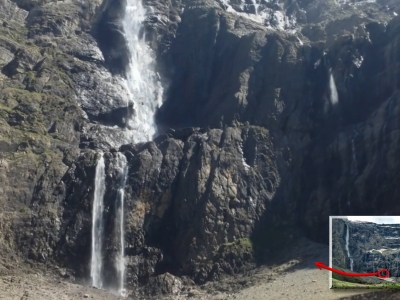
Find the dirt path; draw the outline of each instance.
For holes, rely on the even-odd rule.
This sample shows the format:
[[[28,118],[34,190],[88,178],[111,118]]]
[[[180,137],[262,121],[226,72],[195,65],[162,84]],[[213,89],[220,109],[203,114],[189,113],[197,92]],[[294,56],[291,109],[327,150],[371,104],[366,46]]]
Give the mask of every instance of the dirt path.
[[[339,299],[342,297],[360,294],[367,292],[364,290],[330,290],[328,284],[328,273],[317,269],[301,269],[289,272],[285,272],[270,282],[260,283],[252,287],[247,288],[229,297],[221,297],[221,299],[265,300],[272,299],[315,300],[319,300],[323,299],[328,300]]]

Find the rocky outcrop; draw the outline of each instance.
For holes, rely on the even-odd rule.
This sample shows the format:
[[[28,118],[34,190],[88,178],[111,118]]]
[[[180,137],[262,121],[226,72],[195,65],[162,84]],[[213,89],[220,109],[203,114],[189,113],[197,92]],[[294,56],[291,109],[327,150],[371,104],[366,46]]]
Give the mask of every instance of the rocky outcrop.
[[[253,248],[249,238],[272,198],[280,181],[268,131],[260,127],[244,126],[193,132],[188,137],[176,130],[172,136],[160,137],[157,141],[144,144],[122,146],[120,150],[128,159],[129,171],[125,197],[127,215],[125,223],[126,228],[127,284],[132,287],[148,284],[153,276],[167,270],[178,275],[189,275],[201,283],[225,273],[234,273],[242,270],[253,257]],[[93,152],[88,150],[67,173],[59,185],[70,187],[63,190],[60,210],[62,227],[59,231],[61,235],[57,250],[60,258],[66,257],[65,266],[77,270],[80,277],[87,277],[90,271],[85,263],[90,253],[90,226],[93,179],[96,162]],[[107,270],[114,269],[113,250],[116,244],[113,239],[116,193],[119,187],[113,160],[120,152],[105,153],[107,172],[105,202],[106,217],[105,222],[107,245]],[[115,276],[107,277],[111,286]]]

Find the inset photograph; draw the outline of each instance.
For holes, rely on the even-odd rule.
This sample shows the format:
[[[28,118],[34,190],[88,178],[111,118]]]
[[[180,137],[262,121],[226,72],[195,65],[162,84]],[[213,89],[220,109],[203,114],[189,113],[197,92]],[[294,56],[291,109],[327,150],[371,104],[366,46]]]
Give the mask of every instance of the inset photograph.
[[[330,217],[330,258],[329,267],[321,266],[330,272],[330,287],[336,289],[362,288],[371,289],[400,289],[400,216],[338,216],[336,217]]]

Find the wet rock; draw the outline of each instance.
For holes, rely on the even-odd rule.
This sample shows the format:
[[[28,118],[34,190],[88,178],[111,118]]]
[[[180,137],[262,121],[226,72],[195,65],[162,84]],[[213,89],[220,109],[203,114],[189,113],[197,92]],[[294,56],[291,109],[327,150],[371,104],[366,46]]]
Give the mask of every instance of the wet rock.
[[[243,6],[241,1],[230,1],[231,10],[220,1],[143,1],[149,8],[143,28],[148,43],[157,55],[157,66],[166,88],[165,100],[156,117],[161,135],[152,142],[123,145],[126,117],[134,114],[134,107],[127,109],[128,100],[123,78],[129,59],[120,21],[126,1],[70,1],[0,0],[0,12],[0,127],[0,204],[9,214],[0,216],[0,240],[8,249],[17,249],[31,259],[59,264],[67,269],[71,277],[88,278],[90,273],[91,221],[95,172],[99,150],[103,151],[106,162],[107,252],[107,284],[114,285],[116,242],[114,236],[115,201],[120,176],[115,170],[116,155],[126,155],[129,167],[125,196],[126,206],[125,227],[127,286],[152,294],[176,293],[180,280],[169,274],[186,275],[200,284],[249,269],[254,261],[255,233],[286,226],[300,227],[317,241],[326,237],[328,216],[334,214],[397,214],[398,146],[399,82],[397,49],[400,40],[398,4],[390,1],[390,10],[381,10],[378,3],[337,4],[333,1],[277,1]],[[271,244],[277,248],[278,240],[271,238]]]
[[[157,295],[179,295],[181,291],[182,287],[182,283],[180,279],[168,273],[164,273],[166,274],[159,275],[155,277],[150,278],[150,279],[146,286],[143,288],[146,295],[156,296]]]

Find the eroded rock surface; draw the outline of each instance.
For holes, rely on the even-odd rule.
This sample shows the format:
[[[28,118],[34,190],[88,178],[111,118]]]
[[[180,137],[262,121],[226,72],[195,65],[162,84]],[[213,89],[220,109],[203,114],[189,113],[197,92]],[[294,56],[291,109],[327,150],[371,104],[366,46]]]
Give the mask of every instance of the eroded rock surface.
[[[165,88],[165,102],[155,117],[160,130],[152,142],[133,145],[124,143],[125,119],[130,115],[124,77],[130,56],[120,22],[126,1],[72,1],[0,0],[0,184],[0,249],[13,250],[30,259],[67,267],[66,278],[88,279],[90,271],[91,224],[95,171],[99,152],[103,151],[106,162],[106,185],[107,285],[114,288],[116,243],[114,233],[115,202],[120,176],[115,167],[117,155],[125,155],[129,165],[125,194],[126,207],[125,226],[127,287],[141,294],[178,294],[181,287],[193,282],[200,284],[242,271],[265,259],[265,248],[275,249],[281,240],[290,240],[294,228],[300,228],[315,240],[328,240],[328,215],[397,214],[398,183],[399,55],[400,5],[395,1],[282,1],[261,2],[196,0],[176,1],[142,1],[149,10],[143,28],[148,43],[157,55],[158,71]]]

